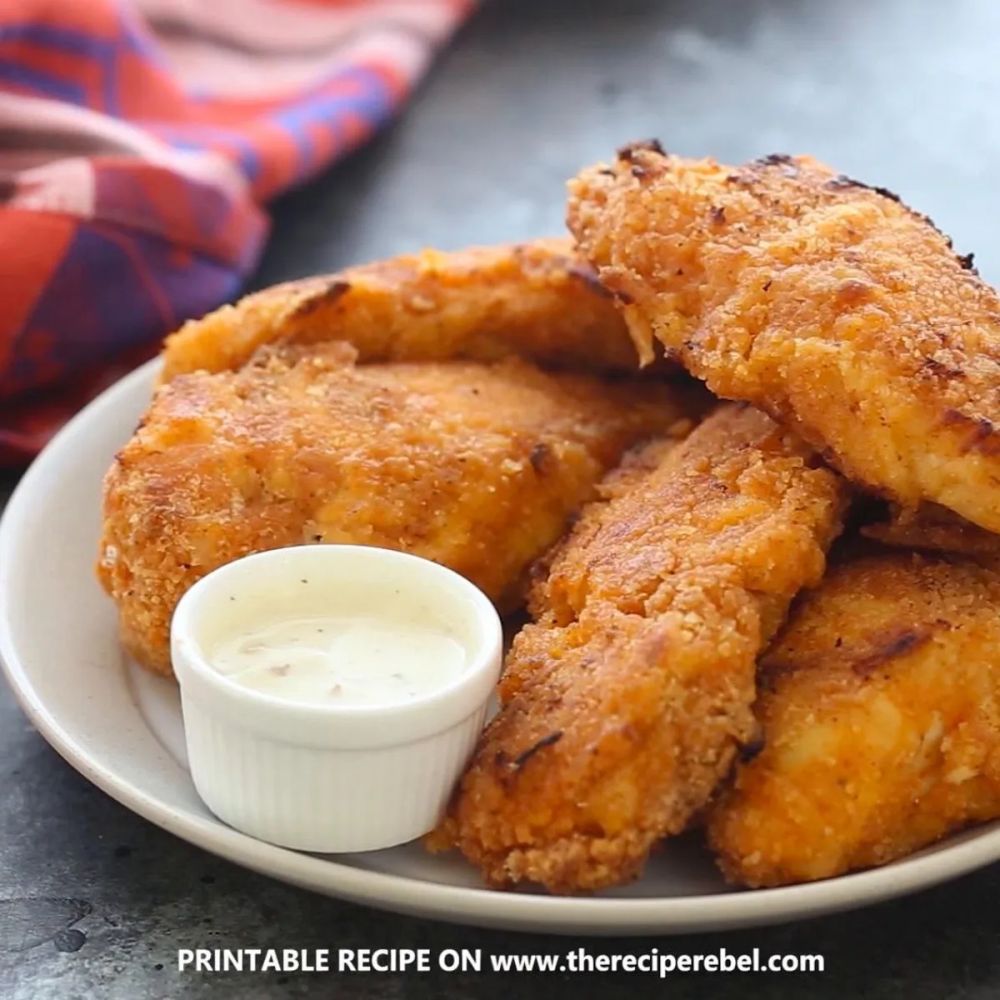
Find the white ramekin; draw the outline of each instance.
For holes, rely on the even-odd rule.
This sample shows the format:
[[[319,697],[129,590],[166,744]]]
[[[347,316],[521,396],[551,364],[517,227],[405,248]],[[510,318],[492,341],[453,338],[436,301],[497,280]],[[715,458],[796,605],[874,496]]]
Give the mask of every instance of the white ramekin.
[[[500,672],[503,636],[497,611],[483,593],[457,573],[425,559],[385,549],[345,545],[305,545],[263,552],[232,562],[204,577],[184,595],[173,616],[171,638],[172,663],[180,685],[189,764],[197,791],[213,813],[233,827],[270,843],[313,852],[353,852],[387,847],[418,838],[436,825],[482,729],[487,705]],[[216,641],[263,616],[317,614],[340,609],[347,595],[370,615],[391,604],[394,592],[413,589],[468,640],[469,660],[466,670],[450,685],[411,702],[386,706],[339,706],[295,704],[238,684],[213,669],[206,652]]]

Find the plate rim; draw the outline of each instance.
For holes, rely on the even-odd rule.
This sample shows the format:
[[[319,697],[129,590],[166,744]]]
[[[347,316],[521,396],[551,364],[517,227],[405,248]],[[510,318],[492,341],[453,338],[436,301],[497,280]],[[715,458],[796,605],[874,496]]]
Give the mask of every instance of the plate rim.
[[[129,810],[189,843],[249,869],[309,890],[377,908],[449,922],[524,931],[611,936],[641,933],[689,933],[775,924],[852,909],[924,889],[1000,860],[1000,826],[984,829],[959,842],[930,849],[882,867],[801,885],[697,895],[636,898],[564,897],[456,886],[357,867],[340,861],[304,854],[261,842],[224,825],[219,819],[202,817],[171,806],[132,781],[97,762],[73,734],[71,722],[51,711],[35,689],[30,670],[20,655],[6,597],[17,587],[18,529],[27,517],[33,494],[80,434],[151,378],[161,361],[153,359],[116,381],[78,413],[53,438],[20,478],[0,519],[0,665],[20,707],[48,743],[81,775]]]

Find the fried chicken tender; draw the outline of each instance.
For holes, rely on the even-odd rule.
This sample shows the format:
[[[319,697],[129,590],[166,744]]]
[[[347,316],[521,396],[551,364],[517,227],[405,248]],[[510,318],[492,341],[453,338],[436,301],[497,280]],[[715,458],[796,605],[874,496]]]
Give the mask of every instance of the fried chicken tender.
[[[819,589],[806,596],[762,662],[756,711],[763,728],[763,750],[737,769],[734,785],[711,810],[708,835],[728,879],[754,888],[820,879],[897,859],[969,824],[1000,817],[1000,575],[969,562],[896,552],[858,557],[834,568]]]
[[[583,375],[550,375],[523,361],[354,365],[354,351],[345,344],[266,350],[238,372],[181,374],[159,389],[135,436],[121,451],[106,477],[99,577],[118,605],[124,645],[143,665],[169,674],[168,629],[174,607],[187,588],[210,570],[251,552],[299,543],[346,542],[389,547],[432,558],[470,578],[507,609],[521,601],[528,565],[562,534],[571,515],[594,494],[596,481],[637,441],[666,430],[688,413],[683,393],[664,384],[608,383]]]
[[[597,889],[635,878],[656,840],[681,830],[705,802],[740,747],[752,738],[755,659],[800,587],[817,583],[824,569],[824,552],[838,530],[844,495],[839,477],[815,463],[808,447],[757,410],[726,404],[678,446],[663,440],[645,447],[602,485],[604,498],[588,506],[572,532],[556,549],[547,576],[534,587],[530,605],[537,620],[516,636],[499,689],[502,708],[487,728],[442,825],[429,842],[433,850],[456,845],[494,887],[533,881],[558,894]]]
[[[655,338],[720,397],[750,401],[802,435],[850,479],[909,508],[929,499],[990,530],[1000,532],[1000,298],[927,218],[910,210],[889,192],[853,181],[806,157],[771,156],[738,168],[666,155],[653,143],[623,148],[614,165],[589,168],[570,184],[569,224],[584,255],[597,267],[600,279],[618,298],[640,352],[648,358]]]
[[[888,520],[865,525],[860,529],[863,536],[890,546],[911,550],[964,555],[985,566],[1000,571],[1000,536],[972,524],[945,508],[932,504],[926,504],[915,510],[893,509]]]
[[[163,381],[193,370],[221,371],[239,369],[261,345],[278,342],[300,344],[344,340],[356,347],[359,363],[390,361],[436,361],[457,358],[490,361],[514,355],[551,367],[590,372],[635,372],[637,355],[621,316],[589,266],[573,252],[569,239],[552,239],[517,245],[475,248],[449,253],[431,250],[347,269],[337,274],[295,281],[268,288],[186,324],[165,341]]]

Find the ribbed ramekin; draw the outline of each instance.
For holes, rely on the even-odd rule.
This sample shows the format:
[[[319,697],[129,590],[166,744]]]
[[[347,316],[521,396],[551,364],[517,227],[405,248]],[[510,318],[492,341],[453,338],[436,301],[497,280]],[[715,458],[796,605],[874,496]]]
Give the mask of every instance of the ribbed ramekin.
[[[317,852],[353,852],[394,846],[420,836],[434,827],[482,729],[487,704],[500,672],[503,637],[498,614],[483,593],[458,574],[427,560],[386,549],[340,545],[308,545],[269,551],[237,560],[206,576],[184,595],[173,617],[171,640],[173,665],[180,685],[189,764],[198,794],[220,819],[250,835],[283,846]],[[404,588],[415,588],[420,597],[464,633],[469,654],[466,670],[451,684],[410,702],[385,706],[334,706],[291,702],[239,685],[211,667],[211,644],[227,632],[266,616],[314,614],[338,605],[338,592],[347,586],[355,596],[382,593],[386,602]],[[380,607],[374,599],[367,612],[377,616]]]

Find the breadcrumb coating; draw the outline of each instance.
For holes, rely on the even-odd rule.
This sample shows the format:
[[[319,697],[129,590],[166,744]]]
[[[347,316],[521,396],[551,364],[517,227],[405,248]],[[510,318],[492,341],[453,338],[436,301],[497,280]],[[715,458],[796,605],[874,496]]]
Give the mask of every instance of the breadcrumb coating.
[[[602,485],[603,498],[586,507],[577,525],[546,562],[549,571],[535,585],[530,604],[536,619],[515,637],[499,690],[502,708],[486,730],[441,828],[429,839],[433,850],[456,845],[494,887],[532,881],[560,894],[598,889],[635,878],[657,839],[680,831],[707,799],[741,745],[752,739],[755,660],[797,590],[821,579],[826,548],[838,530],[845,492],[838,476],[815,462],[809,448],[757,410],[726,404],[679,445],[667,440],[645,447]]]
[[[860,531],[865,537],[896,548],[929,552],[964,555],[981,564],[1000,571],[1000,536],[972,524],[945,508],[932,504],[925,504],[915,510],[893,508],[887,520],[865,524]]]
[[[260,346],[271,343],[307,344],[346,340],[357,350],[359,363],[391,361],[439,361],[457,358],[490,361],[515,355],[548,367],[589,372],[634,372],[638,359],[622,318],[590,267],[574,252],[568,239],[551,239],[516,245],[474,248],[452,252],[430,250],[350,268],[339,273],[285,283],[255,293],[186,324],[165,341],[163,381],[185,372],[234,370],[245,364]]]
[[[970,562],[894,552],[860,557],[834,567],[818,589],[806,595],[762,662],[756,713],[762,727],[763,749],[753,760],[738,767],[734,783],[713,808],[708,819],[709,839],[729,880],[754,887],[811,881],[895,860],[968,825],[1000,816],[1000,575]]]
[[[627,448],[696,412],[683,392],[662,384],[608,383],[583,375],[547,374],[524,361],[354,365],[354,350],[344,344],[264,350],[240,371],[181,375],[161,386],[134,436],[119,453],[104,483],[104,522],[98,569],[99,579],[118,605],[123,643],[142,664],[169,675],[169,621],[178,600],[195,581],[218,566],[255,551],[302,543],[343,542],[382,546],[415,553],[447,565],[474,581],[505,609],[522,600],[528,565],[563,533],[572,514],[594,495],[596,482]]]
[[[583,254],[596,266],[601,280],[618,299],[640,352],[648,359],[655,339],[721,397],[749,401],[799,433],[850,479],[909,508],[926,499],[946,506],[983,527],[1000,533],[1000,298],[930,222],[883,189],[867,187],[807,157],[772,156],[738,168],[666,155],[654,143],[626,146],[613,164],[585,169],[570,185],[569,225]]]

